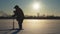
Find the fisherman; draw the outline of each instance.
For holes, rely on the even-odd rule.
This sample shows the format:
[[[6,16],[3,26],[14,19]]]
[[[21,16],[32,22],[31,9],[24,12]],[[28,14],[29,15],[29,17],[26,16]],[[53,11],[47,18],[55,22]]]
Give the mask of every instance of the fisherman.
[[[20,9],[18,5],[17,5],[13,8],[15,9],[13,17],[16,17],[17,23],[18,21],[19,29],[20,30],[22,30],[22,25],[24,18],[24,14],[21,8]]]

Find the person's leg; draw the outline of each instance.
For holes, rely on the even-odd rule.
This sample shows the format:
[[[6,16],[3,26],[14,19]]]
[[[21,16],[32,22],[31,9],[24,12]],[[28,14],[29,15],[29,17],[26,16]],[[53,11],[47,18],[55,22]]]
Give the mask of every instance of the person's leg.
[[[20,25],[22,25],[20,23],[22,22],[18,21],[19,29],[21,29]]]
[[[19,27],[20,27],[21,30],[22,28],[22,22]]]
[[[21,20],[17,23],[19,24],[19,29],[22,29],[22,24],[23,20]]]

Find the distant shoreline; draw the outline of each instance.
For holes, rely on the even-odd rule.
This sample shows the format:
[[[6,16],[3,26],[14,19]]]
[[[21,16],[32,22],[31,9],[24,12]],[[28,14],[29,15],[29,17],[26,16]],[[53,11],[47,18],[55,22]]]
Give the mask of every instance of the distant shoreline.
[[[24,17],[24,19],[60,19],[60,17]],[[0,19],[16,19],[16,17],[0,17]]]

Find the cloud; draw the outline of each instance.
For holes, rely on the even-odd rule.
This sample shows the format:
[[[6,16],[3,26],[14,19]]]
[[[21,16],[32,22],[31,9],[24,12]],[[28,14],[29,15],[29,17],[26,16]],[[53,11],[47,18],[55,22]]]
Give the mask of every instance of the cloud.
[[[4,11],[0,11],[0,16],[8,16]]]

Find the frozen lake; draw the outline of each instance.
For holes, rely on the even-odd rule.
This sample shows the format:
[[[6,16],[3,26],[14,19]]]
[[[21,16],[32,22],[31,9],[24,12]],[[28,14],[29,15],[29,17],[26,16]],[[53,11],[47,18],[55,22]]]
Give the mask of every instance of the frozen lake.
[[[6,29],[12,29],[13,28],[13,20],[12,19],[0,19],[0,34],[60,34],[60,20],[48,20],[46,19],[46,20],[45,19],[41,19],[41,20],[40,19],[39,20],[38,19],[26,19],[24,20],[22,25],[23,25],[23,28],[24,30],[19,31],[18,33],[13,33],[16,32],[17,30],[11,30],[11,31],[10,30],[6,30]],[[14,22],[15,24],[14,25],[15,25],[15,28],[18,28],[18,24],[16,20],[14,20]],[[6,31],[5,30],[6,30]]]

